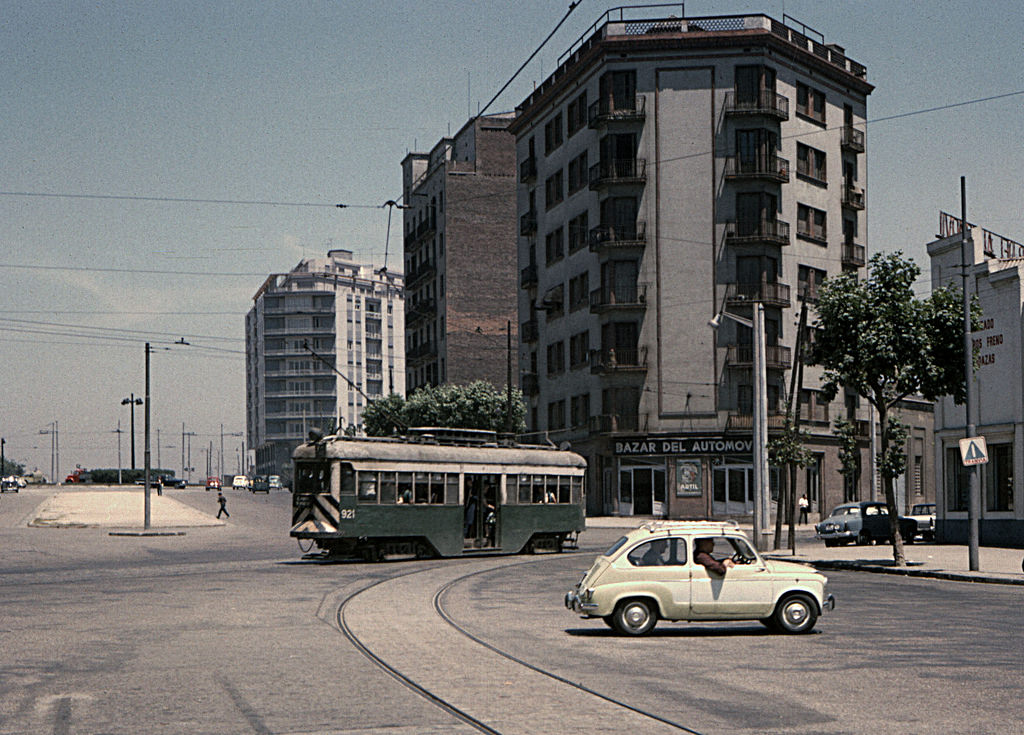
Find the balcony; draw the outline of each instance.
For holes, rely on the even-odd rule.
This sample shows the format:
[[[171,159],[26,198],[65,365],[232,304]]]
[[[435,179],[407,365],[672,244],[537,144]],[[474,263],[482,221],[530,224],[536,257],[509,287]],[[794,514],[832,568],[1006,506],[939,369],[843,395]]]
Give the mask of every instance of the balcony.
[[[520,279],[520,284],[521,288],[529,288],[536,287],[538,283],[538,268],[537,264],[531,264],[521,270]]]
[[[782,183],[788,183],[790,179],[790,165],[788,160],[774,155],[757,155],[751,158],[733,156],[726,158],[724,176],[726,180],[761,180]]]
[[[786,97],[769,90],[761,90],[758,94],[738,96],[734,91],[726,94],[724,106],[724,112],[728,115],[758,115],[771,117],[781,121],[789,120],[789,103]]]
[[[436,219],[432,217],[428,217],[417,226],[416,231],[416,236],[418,240],[425,240],[432,236],[436,231]]]
[[[532,343],[538,341],[539,337],[539,331],[538,322],[535,318],[521,323],[520,334],[522,342],[527,343]]]
[[[421,343],[407,352],[406,357],[407,363],[416,363],[429,360],[437,355],[437,346],[435,342],[431,341]]]
[[[727,283],[725,298],[727,302],[732,304],[743,303],[760,302],[768,306],[787,308],[791,305],[790,290],[790,285],[774,282],[754,282],[750,283]]]
[[[640,221],[631,223],[622,223],[602,224],[591,229],[589,233],[589,248],[591,252],[602,254],[612,253],[622,249],[642,248],[646,246],[646,222]]]
[[[627,433],[646,432],[648,427],[648,418],[646,414],[635,415],[631,414],[603,414],[589,417],[588,426],[590,434],[608,434]]]
[[[433,277],[436,273],[435,261],[428,259],[423,262],[406,276],[405,287],[408,290],[412,290],[428,278]]]
[[[590,350],[590,357],[591,373],[596,374],[639,372],[645,372],[647,368],[647,359],[646,348],[626,349]]]
[[[538,374],[533,372],[521,374],[521,389],[524,396],[531,397],[539,394],[539,381]]]
[[[783,246],[790,244],[790,224],[780,220],[768,220],[764,219],[759,221],[747,221],[743,220],[726,222],[725,235],[726,241],[732,244],[773,244]]]
[[[643,122],[646,116],[645,107],[646,97],[642,95],[636,95],[632,100],[626,101],[620,100],[617,105],[615,100],[606,98],[593,103],[588,108],[588,127],[594,129],[617,123],[630,123]]]
[[[594,190],[616,185],[643,185],[646,179],[646,159],[638,158],[627,158],[602,161],[590,167],[589,174],[589,189]]]
[[[841,139],[841,147],[845,150],[855,153],[863,153],[865,150],[865,132],[848,125],[842,128]]]
[[[524,237],[528,237],[536,234],[537,230],[537,212],[532,210],[520,216],[520,221],[519,234]]]
[[[753,416],[749,409],[745,412],[737,411],[730,412],[727,418],[726,431],[729,432],[748,433],[753,431]],[[768,424],[767,428],[769,432],[778,433],[782,431],[785,427],[785,413],[778,409],[769,408],[767,419]]]
[[[535,182],[537,177],[537,160],[535,156],[531,156],[521,161],[519,169],[519,183],[526,184]]]
[[[850,209],[859,211],[865,209],[865,193],[863,189],[847,184],[843,186],[842,199],[842,205]]]
[[[768,370],[788,370],[791,365],[791,350],[788,346],[778,345],[766,345],[765,364]],[[753,345],[732,345],[727,348],[726,362],[730,367],[739,368],[752,368],[754,359],[753,350]]]
[[[844,267],[864,267],[866,264],[866,247],[852,243],[846,243],[842,245],[841,256],[841,262]]]
[[[434,299],[423,299],[410,307],[407,305],[406,319],[407,327],[426,318],[433,316],[436,312],[436,303]]]
[[[646,284],[613,285],[608,284],[596,289],[592,290],[590,294],[590,310],[594,313],[601,313],[614,310],[641,310],[646,308]]]

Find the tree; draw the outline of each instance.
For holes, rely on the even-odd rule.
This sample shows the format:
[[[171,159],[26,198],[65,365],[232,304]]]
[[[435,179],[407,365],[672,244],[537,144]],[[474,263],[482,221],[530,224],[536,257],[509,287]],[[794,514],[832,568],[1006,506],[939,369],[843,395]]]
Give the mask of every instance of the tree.
[[[912,289],[921,270],[900,252],[872,256],[867,278],[861,282],[853,272],[826,279],[817,303],[817,334],[810,362],[823,367],[823,392],[830,401],[843,386],[862,395],[877,411],[881,431],[879,461],[893,542],[894,561],[900,566],[906,563],[899,527],[893,480],[904,472],[906,432],[891,411],[903,398],[916,393],[931,401],[948,394],[959,404],[966,399],[961,291],[953,286],[936,289],[928,299],[916,299]],[[976,329],[980,324],[980,310],[975,302],[971,313]]]
[[[779,495],[774,538],[774,548],[781,548],[781,539],[783,520],[788,519],[789,536],[788,540],[790,549],[795,553],[795,536],[794,521],[795,501],[794,497],[796,472],[798,468],[804,468],[810,465],[813,460],[813,455],[804,445],[809,439],[809,434],[805,429],[801,429],[794,420],[791,411],[787,410],[784,427],[781,433],[768,443],[769,465],[782,469]]]
[[[364,429],[370,436],[388,436],[414,426],[428,426],[482,429],[503,432],[507,431],[508,395],[504,388],[499,388],[485,381],[476,381],[467,385],[423,386],[406,398],[393,394],[368,406],[362,417]],[[525,408],[520,390],[513,389],[511,399],[511,433],[519,433],[525,430]]]

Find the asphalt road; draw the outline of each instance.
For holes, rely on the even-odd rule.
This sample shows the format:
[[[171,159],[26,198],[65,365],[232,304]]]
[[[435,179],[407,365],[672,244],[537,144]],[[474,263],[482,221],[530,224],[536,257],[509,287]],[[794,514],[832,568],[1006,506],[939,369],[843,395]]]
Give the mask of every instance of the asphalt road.
[[[1021,588],[848,572],[829,574],[838,605],[809,636],[772,635],[758,624],[659,625],[653,636],[637,640],[616,636],[599,621],[581,621],[562,607],[561,596],[619,531],[604,528],[583,534],[583,551],[572,554],[370,564],[302,562],[296,543],[287,536],[289,495],[229,492],[229,525],[195,529],[176,537],[111,537],[103,529],[37,529],[24,525],[44,496],[25,493],[0,497],[0,733],[478,733],[458,712],[501,733],[604,732],[793,733],[1011,733],[1024,731],[1019,696],[1024,681]],[[172,491],[174,497],[213,515],[217,509],[212,493]],[[417,686],[452,706],[448,711],[427,700]],[[369,655],[396,670],[388,674]]]

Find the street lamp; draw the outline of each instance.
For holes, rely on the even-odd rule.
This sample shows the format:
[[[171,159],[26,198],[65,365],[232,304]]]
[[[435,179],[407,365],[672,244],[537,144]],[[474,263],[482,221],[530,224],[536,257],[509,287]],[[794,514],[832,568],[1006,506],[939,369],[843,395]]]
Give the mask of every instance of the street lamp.
[[[132,392],[129,398],[125,398],[121,401],[121,405],[131,405],[131,421],[130,425],[131,441],[131,467],[133,471],[136,469],[136,451],[135,428],[135,405],[143,405],[143,399],[135,396]]]
[[[728,312],[723,309],[709,322],[709,326],[717,331],[723,316],[753,330],[753,343],[754,405],[752,425],[753,430],[754,498],[753,531],[755,548],[761,552],[767,549],[766,535],[770,524],[769,494],[765,491],[768,476],[767,457],[767,392],[766,339],[764,323],[764,305],[757,301],[753,305],[753,319],[748,319]]]

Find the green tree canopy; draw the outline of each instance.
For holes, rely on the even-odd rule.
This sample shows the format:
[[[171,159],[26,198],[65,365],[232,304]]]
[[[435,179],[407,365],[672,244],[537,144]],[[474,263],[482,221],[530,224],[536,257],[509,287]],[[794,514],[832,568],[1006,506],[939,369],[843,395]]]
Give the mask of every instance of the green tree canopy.
[[[426,426],[481,429],[506,432],[508,398],[505,390],[485,381],[476,381],[467,385],[423,386],[406,398],[392,394],[373,403],[364,410],[362,417],[364,429],[369,436],[385,436],[403,432],[407,427]],[[514,388],[512,392],[512,433],[519,433],[525,430],[525,408],[520,390]]]
[[[918,266],[899,252],[872,256],[867,278],[859,281],[855,273],[846,273],[826,280],[819,294],[816,338],[809,362],[824,367],[822,389],[830,401],[843,386],[863,396],[877,411],[881,430],[880,466],[894,539],[894,556],[897,563],[905,563],[898,527],[893,481],[904,469],[897,456],[903,455],[906,432],[889,412],[901,399],[916,393],[931,401],[948,394],[960,404],[965,398],[963,315],[961,291],[953,286],[937,289],[926,299],[916,299],[912,289],[920,273]],[[980,320],[980,311],[975,303],[973,316],[976,323]]]

